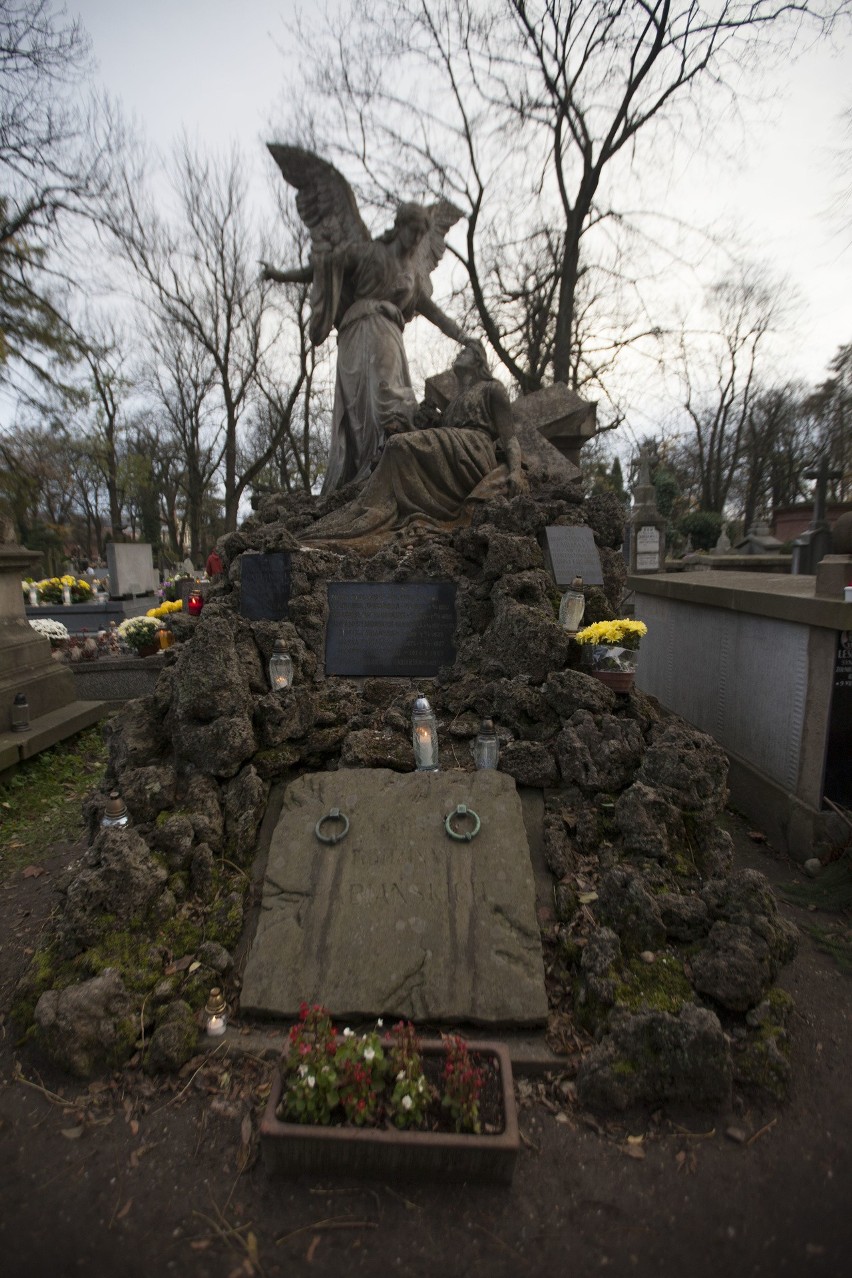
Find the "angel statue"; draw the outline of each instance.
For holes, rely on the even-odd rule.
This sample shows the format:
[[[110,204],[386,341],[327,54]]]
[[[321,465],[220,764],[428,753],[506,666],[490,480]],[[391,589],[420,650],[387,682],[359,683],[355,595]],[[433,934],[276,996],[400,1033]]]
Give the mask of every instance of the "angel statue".
[[[399,204],[393,228],[374,240],[361,217],[350,185],[334,166],[306,149],[271,143],[268,148],[287,182],[297,189],[296,207],[312,238],[311,265],[282,272],[264,263],[263,278],[283,283],[312,283],[310,335],[315,346],[324,342],[334,325],[338,331],[337,368],[329,461],[322,490],[325,495],[354,480],[364,480],[376,464],[387,435],[410,428],[416,404],[403,342],[403,326],[417,314],[423,315],[448,336],[463,344],[468,340],[459,327],[432,302],[431,274],[445,251],[444,235],[462,214],[446,200],[426,207],[410,203]]]

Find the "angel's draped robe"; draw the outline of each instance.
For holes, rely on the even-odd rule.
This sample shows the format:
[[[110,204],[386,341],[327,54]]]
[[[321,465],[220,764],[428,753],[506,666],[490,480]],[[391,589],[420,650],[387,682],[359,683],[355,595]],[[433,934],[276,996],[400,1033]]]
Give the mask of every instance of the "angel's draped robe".
[[[469,502],[489,500],[505,493],[508,471],[506,464],[498,464],[496,449],[498,435],[492,398],[502,390],[491,378],[466,389],[447,406],[440,426],[390,436],[377,467],[355,499],[302,532],[303,542],[350,541],[375,537],[417,522],[440,526],[458,522]]]
[[[401,260],[393,241],[376,240],[329,254],[314,263],[313,327],[328,332],[332,316],[338,315],[337,366],[329,460],[322,491],[325,495],[354,480],[364,480],[375,466],[385,441],[384,423],[389,416],[411,418],[416,403],[403,342],[404,324],[414,316],[420,288],[412,265]]]

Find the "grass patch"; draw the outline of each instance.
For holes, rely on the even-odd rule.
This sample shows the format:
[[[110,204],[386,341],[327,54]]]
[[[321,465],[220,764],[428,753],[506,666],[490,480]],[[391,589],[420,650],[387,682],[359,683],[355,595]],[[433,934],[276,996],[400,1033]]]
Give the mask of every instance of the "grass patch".
[[[820,951],[833,957],[840,971],[848,975],[852,975],[852,928],[841,924],[825,927],[815,924],[804,924],[803,929],[811,938]]]
[[[100,726],[95,726],[75,735],[21,764],[8,781],[0,785],[0,878],[8,877],[35,859],[54,843],[60,841],[76,841],[84,832],[81,803],[86,794],[98,784],[105,769],[107,753]]]
[[[852,907],[852,857],[846,855],[824,867],[815,879],[798,881],[782,884],[778,890],[783,898],[791,903],[805,908],[812,906],[829,911],[842,911]]]

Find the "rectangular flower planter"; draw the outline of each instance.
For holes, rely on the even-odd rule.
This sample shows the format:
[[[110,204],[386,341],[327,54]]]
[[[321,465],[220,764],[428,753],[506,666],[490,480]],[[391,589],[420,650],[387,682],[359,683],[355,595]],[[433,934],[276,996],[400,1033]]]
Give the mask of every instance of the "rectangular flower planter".
[[[292,1176],[303,1174],[394,1180],[398,1178],[511,1183],[520,1143],[510,1058],[505,1045],[488,1041],[468,1041],[470,1052],[497,1059],[505,1124],[502,1133],[478,1135],[347,1126],[317,1126],[284,1122],[275,1115],[283,1087],[281,1073],[276,1075],[260,1128],[260,1143],[263,1162],[269,1170]],[[441,1043],[431,1041],[423,1043],[423,1057],[438,1056],[444,1052]]]

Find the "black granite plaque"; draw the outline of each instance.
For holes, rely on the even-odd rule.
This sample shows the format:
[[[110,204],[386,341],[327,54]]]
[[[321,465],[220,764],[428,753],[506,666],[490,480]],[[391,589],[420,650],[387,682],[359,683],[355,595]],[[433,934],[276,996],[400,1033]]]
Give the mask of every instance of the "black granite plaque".
[[[594,540],[592,529],[587,526],[550,526],[545,529],[544,551],[546,565],[558,586],[563,589],[569,588],[574,578],[580,575],[585,585],[603,585],[603,576],[599,552]]]
[[[395,583],[332,582],[328,584],[329,614],[326,635],[325,674],[356,677],[435,677],[442,666],[452,664],[455,659],[455,584],[451,582]]]
[[[824,794],[835,803],[847,807],[852,807],[852,630],[840,633],[834,675],[826,755]]]
[[[273,552],[269,553],[245,553],[241,559],[241,577],[240,610],[242,616],[252,620],[282,620],[287,617],[291,583],[291,557],[289,552]]]

